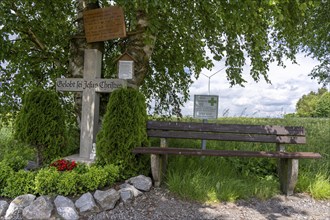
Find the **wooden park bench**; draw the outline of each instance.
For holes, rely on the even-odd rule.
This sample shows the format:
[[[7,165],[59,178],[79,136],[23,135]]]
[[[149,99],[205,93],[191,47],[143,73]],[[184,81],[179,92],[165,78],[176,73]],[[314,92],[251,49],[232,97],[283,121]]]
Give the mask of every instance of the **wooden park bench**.
[[[280,183],[280,188],[283,193],[287,195],[292,195],[298,178],[298,159],[307,158],[321,158],[320,153],[306,152],[285,152],[285,148],[283,144],[306,144],[306,139],[304,127],[257,125],[223,124],[208,123],[180,122],[147,121],[147,131],[148,137],[153,137],[160,138],[160,147],[137,147],[131,151],[135,154],[151,154],[151,168],[153,180],[156,187],[160,186],[162,177],[165,173],[167,162],[167,155],[211,156],[234,157],[279,158],[278,167],[278,171]],[[230,150],[220,150],[202,149],[178,147],[168,147],[167,139],[190,139],[209,140],[228,141],[247,142],[270,143],[275,143],[274,151],[252,151]]]

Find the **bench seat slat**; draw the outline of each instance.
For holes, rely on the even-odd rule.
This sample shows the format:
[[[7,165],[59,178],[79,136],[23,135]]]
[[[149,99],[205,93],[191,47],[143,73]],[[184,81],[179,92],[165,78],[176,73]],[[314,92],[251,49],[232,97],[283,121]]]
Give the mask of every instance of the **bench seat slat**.
[[[289,136],[263,135],[249,134],[245,134],[237,135],[239,134],[221,133],[200,132],[186,131],[168,131],[152,130],[148,130],[147,133],[149,137],[171,138],[192,139],[214,140],[225,141],[235,141],[254,142],[269,143],[292,144],[306,144],[306,138],[301,136],[295,136],[297,137]]]
[[[184,122],[175,122],[153,121],[147,121],[147,129],[166,130],[171,130],[178,131],[176,130],[194,131],[217,132],[226,133],[249,134],[268,134],[285,135],[289,135],[304,136],[305,132],[304,128],[299,126],[282,126],[260,125],[253,125],[231,124],[220,124],[208,123],[188,122],[190,123]]]
[[[200,156],[212,156],[235,157],[251,157],[262,158],[260,157],[269,158],[288,158],[292,159],[307,158],[312,158],[317,159],[322,157],[319,153],[307,152],[275,152],[255,151],[221,150],[208,150],[210,149],[205,150],[188,148],[175,148],[147,147],[137,147],[131,151],[136,154],[168,154],[177,155]]]

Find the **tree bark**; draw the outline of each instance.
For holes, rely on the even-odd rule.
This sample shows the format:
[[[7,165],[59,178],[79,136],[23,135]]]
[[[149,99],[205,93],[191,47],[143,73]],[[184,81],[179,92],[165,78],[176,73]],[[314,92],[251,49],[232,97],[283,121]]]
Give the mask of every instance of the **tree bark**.
[[[83,12],[87,10],[96,9],[94,8],[99,8],[99,3],[93,3],[87,4],[88,0],[75,0],[77,15],[76,21],[75,19],[77,29],[76,34],[71,38],[70,45],[69,67],[68,72],[68,77],[78,78],[82,78],[84,70],[84,49],[99,49],[103,54],[104,48],[104,42],[91,43],[87,43],[85,35],[83,17]],[[77,91],[74,95],[75,109],[75,113],[77,117],[77,121],[80,127],[81,112],[82,106],[82,93]]]
[[[149,24],[147,14],[144,10],[138,10],[136,15],[137,23],[136,29],[132,34],[128,33],[128,36],[126,48],[126,52],[132,56],[135,60],[134,71],[134,75],[133,80],[129,81],[129,83],[133,84],[139,87],[141,85],[142,85],[147,74],[149,69],[149,61],[151,57],[154,48],[156,37],[147,33],[146,30]],[[145,43],[149,41],[149,44]]]
[[[138,87],[142,85],[149,69],[149,63],[156,39],[153,35],[148,34],[146,31],[149,24],[147,14],[144,10],[138,10],[136,14],[137,24],[135,31],[127,34],[129,35],[125,40],[126,44],[124,53],[125,51],[135,59],[134,72],[133,80],[129,80],[130,83]],[[87,43],[84,30],[83,11],[99,8],[99,4],[97,3],[87,4],[88,0],[76,0],[77,17],[76,22],[77,31],[70,41],[70,55],[69,62],[68,77],[79,78],[83,78],[84,64],[84,49],[97,49],[104,53],[104,42],[91,43]],[[80,126],[81,111],[82,105],[82,93],[77,91],[74,95],[75,108],[75,112],[79,126]],[[149,41],[149,45],[145,43]]]

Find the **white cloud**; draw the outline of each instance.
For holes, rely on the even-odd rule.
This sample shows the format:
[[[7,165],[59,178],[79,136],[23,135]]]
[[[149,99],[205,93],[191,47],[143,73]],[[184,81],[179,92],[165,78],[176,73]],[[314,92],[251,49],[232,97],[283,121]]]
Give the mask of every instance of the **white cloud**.
[[[273,84],[267,84],[263,79],[257,84],[249,75],[249,66],[244,66],[243,77],[248,81],[245,85],[245,87],[235,86],[231,88],[226,78],[225,69],[210,77],[210,95],[219,95],[219,118],[225,111],[230,116],[269,117],[279,117],[287,113],[295,112],[295,106],[297,101],[305,94],[307,94],[311,91],[316,91],[321,87],[316,80],[312,80],[308,75],[312,69],[318,62],[301,54],[297,56],[297,64],[292,64],[291,60],[285,62],[286,68],[278,66],[274,63],[270,64],[268,76]],[[194,82],[190,89],[190,99],[182,110],[183,115],[193,115],[193,101],[194,95],[208,95],[208,90],[209,78],[201,74],[198,80]],[[204,70],[203,74],[209,76],[225,66],[223,62],[216,62],[212,71]]]

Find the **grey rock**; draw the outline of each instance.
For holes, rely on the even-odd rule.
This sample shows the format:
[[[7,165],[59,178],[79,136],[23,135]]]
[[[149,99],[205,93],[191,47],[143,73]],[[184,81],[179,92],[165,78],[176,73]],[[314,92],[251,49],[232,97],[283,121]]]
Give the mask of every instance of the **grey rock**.
[[[126,188],[121,189],[119,191],[121,200],[125,203],[132,200],[134,198],[134,194],[133,193],[130,189]]]
[[[7,208],[8,210],[9,205],[6,201],[2,200],[0,202],[0,216],[1,216],[5,215]]]
[[[79,215],[77,211],[73,202],[69,198],[62,196],[57,196],[54,201],[54,202],[57,212],[63,219],[68,220],[72,220],[79,219]]]
[[[114,208],[117,202],[120,198],[120,193],[114,189],[110,189],[106,191],[95,190],[97,191],[94,193],[94,197],[95,199],[101,207],[105,210],[109,210]]]
[[[84,212],[98,212],[99,210],[98,206],[97,206],[93,197],[91,193],[89,192],[84,194],[75,202],[75,206],[79,209],[79,211],[83,213]]]
[[[27,219],[48,219],[51,217],[53,208],[54,208],[50,198],[47,196],[40,196],[29,205],[23,209],[23,217]]]
[[[38,167],[37,163],[33,161],[28,161],[28,162],[24,169],[25,170],[29,171],[30,170],[36,170]]]
[[[133,185],[136,189],[144,191],[150,191],[152,185],[152,181],[150,177],[147,177],[143,175],[141,175],[134,177],[130,178],[127,182]]]
[[[131,190],[135,198],[136,197],[137,197],[143,194],[144,193],[140,191],[133,186],[127,183],[122,184],[120,185],[120,189],[127,189]]]
[[[34,200],[36,196],[31,194],[25,194],[27,195],[22,195],[15,198],[10,204],[7,210],[5,215],[5,219],[9,219],[22,218],[22,213],[23,209],[31,204]]]

